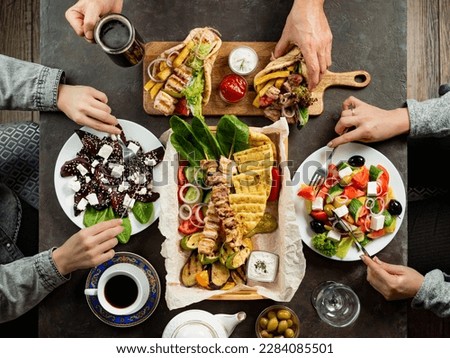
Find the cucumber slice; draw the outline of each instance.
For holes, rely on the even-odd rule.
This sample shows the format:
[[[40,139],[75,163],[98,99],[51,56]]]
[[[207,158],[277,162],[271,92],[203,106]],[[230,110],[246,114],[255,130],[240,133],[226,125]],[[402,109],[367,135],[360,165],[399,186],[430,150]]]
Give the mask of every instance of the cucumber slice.
[[[187,203],[196,203],[200,201],[202,197],[203,193],[201,188],[195,187],[190,186],[186,192],[184,198]]]
[[[184,173],[189,183],[195,183],[195,167],[191,166],[186,166],[184,170]]]
[[[394,221],[394,217],[386,210],[384,210],[382,214],[385,216],[384,222],[384,226],[387,227],[389,227],[392,223]]]
[[[358,221],[362,211],[364,207],[362,203],[357,199],[352,199],[349,204],[348,207],[350,215],[351,215],[355,222],[357,222]]]
[[[328,204],[332,203],[335,197],[341,195],[344,191],[344,190],[339,184],[335,184],[334,186],[330,188],[326,199],[326,203]]]
[[[383,170],[382,170],[375,166],[371,165],[369,171],[369,180],[371,181],[375,181],[383,174]]]

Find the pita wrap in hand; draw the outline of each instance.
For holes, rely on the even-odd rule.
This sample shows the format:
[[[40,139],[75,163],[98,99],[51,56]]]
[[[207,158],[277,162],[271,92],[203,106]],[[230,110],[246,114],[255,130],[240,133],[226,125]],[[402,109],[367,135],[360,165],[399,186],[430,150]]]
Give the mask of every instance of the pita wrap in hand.
[[[145,89],[149,92],[150,98],[154,100],[153,107],[165,115],[177,114],[186,115],[190,112],[195,116],[202,118],[202,107],[208,103],[211,93],[211,77],[212,69],[222,43],[219,33],[210,27],[192,29],[183,42],[165,51],[157,58],[150,63],[149,68],[150,81],[145,85]]]
[[[300,128],[305,125],[308,120],[308,108],[315,100],[308,89],[307,72],[300,49],[294,46],[287,54],[272,61],[254,77],[254,87],[257,95],[252,104],[256,107],[264,109],[264,115],[273,121],[277,121],[281,117],[285,117],[289,123],[296,123]]]

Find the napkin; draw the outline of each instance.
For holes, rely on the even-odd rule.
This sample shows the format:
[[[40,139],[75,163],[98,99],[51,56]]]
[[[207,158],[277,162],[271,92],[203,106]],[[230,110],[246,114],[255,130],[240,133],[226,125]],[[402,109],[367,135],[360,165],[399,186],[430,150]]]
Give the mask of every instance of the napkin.
[[[189,253],[181,249],[179,241],[182,237],[178,230],[178,209],[177,186],[178,155],[168,139],[170,139],[171,129],[161,136],[167,140],[164,162],[166,162],[168,183],[159,189],[160,195],[161,214],[159,220],[159,229],[166,238],[162,245],[161,254],[165,258],[166,278],[166,286],[165,297],[167,305],[170,310],[184,307],[220,294],[222,299],[226,299],[226,294],[236,293],[242,290],[256,290],[257,294],[279,302],[289,302],[297,290],[305,274],[306,265],[300,233],[296,220],[294,201],[295,196],[294,187],[289,185],[291,181],[291,175],[287,165],[286,145],[289,132],[287,121],[283,118],[273,124],[260,128],[251,127],[251,131],[257,131],[267,134],[277,134],[280,143],[275,143],[279,152],[280,167],[283,177],[283,181],[278,203],[278,229],[272,233],[254,235],[252,249],[269,251],[278,254],[280,259],[277,277],[274,283],[254,283],[250,286],[242,285],[226,291],[222,290],[208,290],[204,288],[183,286],[180,281],[180,274],[183,266],[189,257]]]

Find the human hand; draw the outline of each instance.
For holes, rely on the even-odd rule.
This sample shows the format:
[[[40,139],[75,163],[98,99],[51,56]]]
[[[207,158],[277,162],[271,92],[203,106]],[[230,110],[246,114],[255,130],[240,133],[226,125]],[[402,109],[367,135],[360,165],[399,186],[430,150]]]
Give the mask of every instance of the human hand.
[[[59,88],[57,102],[57,107],[76,123],[80,125],[85,125],[95,129],[113,134],[120,134],[121,130],[115,126],[118,122],[117,118],[111,114],[111,109],[107,104],[108,100],[106,95],[102,92],[87,86],[60,85]]]
[[[352,96],[343,101],[341,116],[334,129],[339,136],[331,141],[326,145],[332,148],[351,141],[372,142],[385,140],[401,134],[408,133],[410,128],[409,113],[406,108],[400,108],[392,110],[384,110],[366,103]],[[353,129],[346,132],[345,129]]]
[[[367,279],[374,289],[381,293],[385,298],[387,300],[395,300],[411,298],[415,296],[419,290],[425,278],[420,273],[413,269],[405,266],[389,264],[382,261],[375,256],[373,260],[369,257],[363,254],[362,260],[367,266]]]
[[[80,0],[66,11],[65,16],[67,20],[77,34],[93,44],[94,41],[93,30],[99,18],[106,14],[114,12],[114,13],[118,13],[122,12],[123,0]]]
[[[76,270],[90,268],[98,265],[112,258],[115,253],[113,249],[118,243],[116,236],[120,234],[124,229],[121,219],[112,219],[114,220],[105,221],[81,230],[69,238],[64,244],[53,251],[53,259],[57,268],[62,275],[66,275]]]
[[[331,64],[332,34],[323,7],[324,0],[295,0],[287,19],[281,37],[275,48],[274,55],[277,58],[285,54],[292,44],[297,45],[300,49],[302,53],[306,64],[309,89],[314,89],[320,81],[320,77],[327,69]]]

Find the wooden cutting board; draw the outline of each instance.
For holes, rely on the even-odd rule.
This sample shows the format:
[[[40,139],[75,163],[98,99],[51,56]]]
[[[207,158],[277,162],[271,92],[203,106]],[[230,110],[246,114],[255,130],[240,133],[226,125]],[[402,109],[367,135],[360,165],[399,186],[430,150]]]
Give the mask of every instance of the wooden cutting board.
[[[252,102],[257,95],[253,87],[253,81],[254,75],[264,68],[270,60],[271,54],[275,47],[276,42],[223,42],[214,65],[212,73],[212,90],[209,103],[203,109],[203,115],[220,116],[226,114],[230,114],[250,116],[263,116],[263,110],[253,106]],[[258,67],[252,74],[245,76],[249,85],[248,92],[245,98],[237,104],[227,104],[220,98],[218,89],[220,82],[224,76],[232,72],[228,65],[228,56],[232,49],[243,44],[251,47],[258,53],[259,59]],[[321,81],[311,95],[318,100],[309,108],[310,115],[315,116],[319,115],[323,112],[324,106],[323,100],[324,92],[328,87],[335,86],[343,86],[361,88],[367,86],[370,82],[371,78],[369,73],[363,70],[335,73],[328,71],[323,75]],[[147,69],[150,62],[156,58],[164,51],[178,44],[180,42],[150,42],[145,45],[145,54],[143,66],[143,85],[149,80]],[[143,90],[143,104],[145,112],[151,115],[161,115],[161,113],[153,108],[153,101],[145,90]]]

